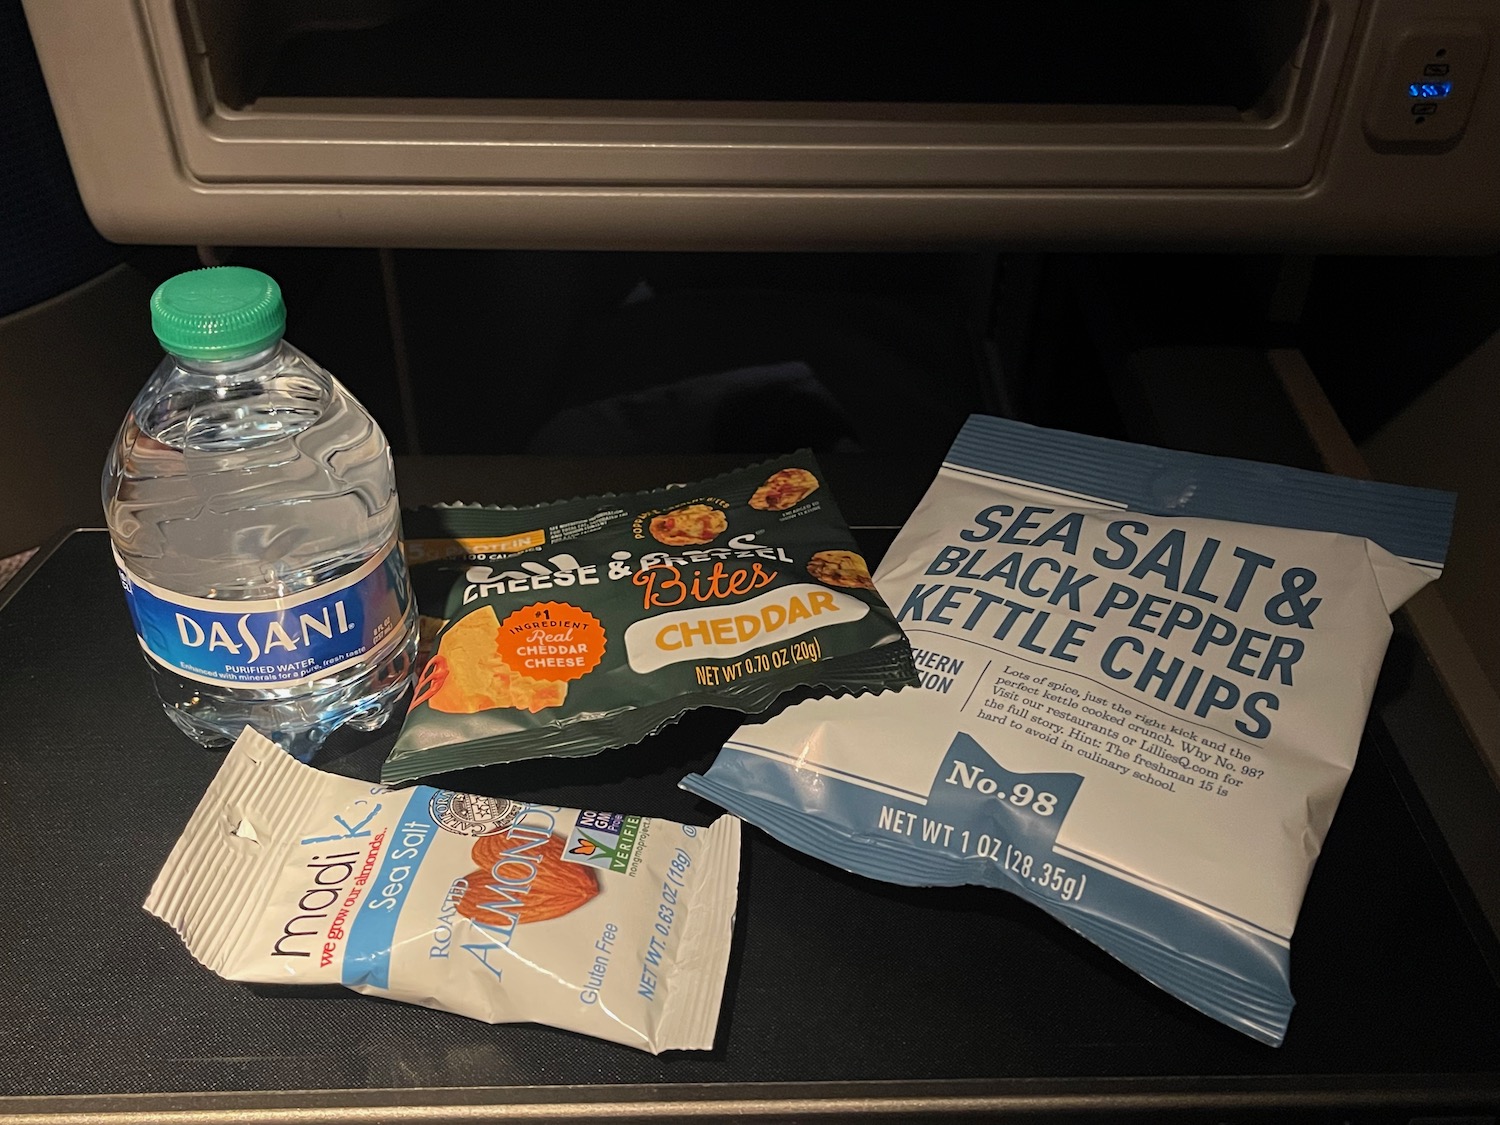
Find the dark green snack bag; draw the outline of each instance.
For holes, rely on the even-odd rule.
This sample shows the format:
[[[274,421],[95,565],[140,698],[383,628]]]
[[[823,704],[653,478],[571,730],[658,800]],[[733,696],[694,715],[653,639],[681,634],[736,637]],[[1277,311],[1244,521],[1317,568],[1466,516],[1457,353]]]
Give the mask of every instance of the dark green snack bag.
[[[423,622],[423,644],[433,646],[402,730],[381,774],[387,785],[471,766],[543,756],[578,756],[633,743],[696,706],[718,706],[756,714],[790,689],[814,685],[836,694],[875,692],[916,684],[910,644],[880,596],[810,453],[802,452],[689,485],[516,508],[445,506],[410,511],[405,518],[408,560]]]

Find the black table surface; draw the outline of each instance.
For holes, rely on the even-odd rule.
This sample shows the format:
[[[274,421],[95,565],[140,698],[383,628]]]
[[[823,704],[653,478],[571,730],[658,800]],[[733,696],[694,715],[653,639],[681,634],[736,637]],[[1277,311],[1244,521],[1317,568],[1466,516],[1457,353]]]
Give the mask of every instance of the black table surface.
[[[654,1120],[742,1115],[765,1121],[981,1113],[1105,1120],[1199,1117],[1205,1120],[1403,1119],[1405,1113],[1492,1112],[1500,1103],[1500,988],[1492,971],[1494,947],[1379,722],[1373,720],[1312,880],[1291,950],[1296,1008],[1284,1046],[1271,1049],[1192,1011],[1021,900],[991,889],[904,889],[845,874],[747,829],[733,954],[715,1049],[658,1056],[536,1025],[498,1026],[347,992],[267,989],[223,981],[194,962],[172,931],[140,908],[150,884],[223,756],[188,743],[160,713],[118,589],[105,533],[82,529],[54,541],[0,597],[0,864],[0,1122],[56,1113],[157,1122],[178,1111],[198,1120],[568,1120],[620,1114]],[[719,810],[676,787],[683,774],[706,768],[737,716],[706,709],[638,745],[585,759],[543,760],[450,774],[439,783],[470,791],[709,822]],[[688,478],[724,466],[697,461],[675,477],[654,465],[516,463],[465,470],[466,498],[518,502]],[[824,467],[870,556],[890,541],[880,521],[905,516],[927,482],[895,467]],[[373,779],[396,731],[336,734],[315,764],[334,772]],[[418,499],[436,498],[438,475],[423,483],[407,470]],[[1398,695],[1420,666],[1386,678]],[[1408,647],[1387,660],[1421,662]]]

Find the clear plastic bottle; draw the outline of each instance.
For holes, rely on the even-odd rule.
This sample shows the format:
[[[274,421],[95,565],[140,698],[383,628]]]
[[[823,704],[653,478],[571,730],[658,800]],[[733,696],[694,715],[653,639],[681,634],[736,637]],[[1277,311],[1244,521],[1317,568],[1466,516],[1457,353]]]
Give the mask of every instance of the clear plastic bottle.
[[[176,725],[204,746],[227,745],[249,724],[306,762],[333,730],[344,724],[368,730],[383,724],[410,683],[417,642],[416,614],[399,537],[399,507],[389,446],[374,420],[330,374],[282,339],[286,315],[278,285],[263,273],[241,267],[215,267],[177,275],[158,288],[151,301],[153,328],[168,353],[133,403],[106,463],[102,484],[105,512],[123,587],[163,708]]]

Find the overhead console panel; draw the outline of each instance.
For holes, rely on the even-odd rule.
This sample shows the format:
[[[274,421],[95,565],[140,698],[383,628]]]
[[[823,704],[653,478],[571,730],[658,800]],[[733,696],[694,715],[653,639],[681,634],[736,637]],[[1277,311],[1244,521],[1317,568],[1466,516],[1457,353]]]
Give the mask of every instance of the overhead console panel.
[[[27,13],[83,196],[98,229],[116,241],[566,248],[737,249],[955,246],[1480,251],[1500,248],[1500,88],[1487,65],[1500,14],[1487,0],[1181,0],[1061,0],[1048,4],[809,5],[794,14],[742,6],[615,6],[408,0],[27,0]]]

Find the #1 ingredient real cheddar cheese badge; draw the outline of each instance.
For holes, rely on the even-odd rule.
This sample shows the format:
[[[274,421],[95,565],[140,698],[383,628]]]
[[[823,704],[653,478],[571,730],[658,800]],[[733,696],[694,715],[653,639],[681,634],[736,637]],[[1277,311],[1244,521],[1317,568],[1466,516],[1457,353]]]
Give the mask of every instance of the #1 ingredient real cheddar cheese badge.
[[[409,511],[405,522],[427,658],[404,726],[381,774],[388,784],[471,766],[543,756],[577,756],[630,745],[694,707],[712,705],[757,714],[789,690],[813,686],[834,694],[879,692],[916,683],[911,647],[879,593],[811,454],[805,451],[697,483],[520,508],[445,506]]]

